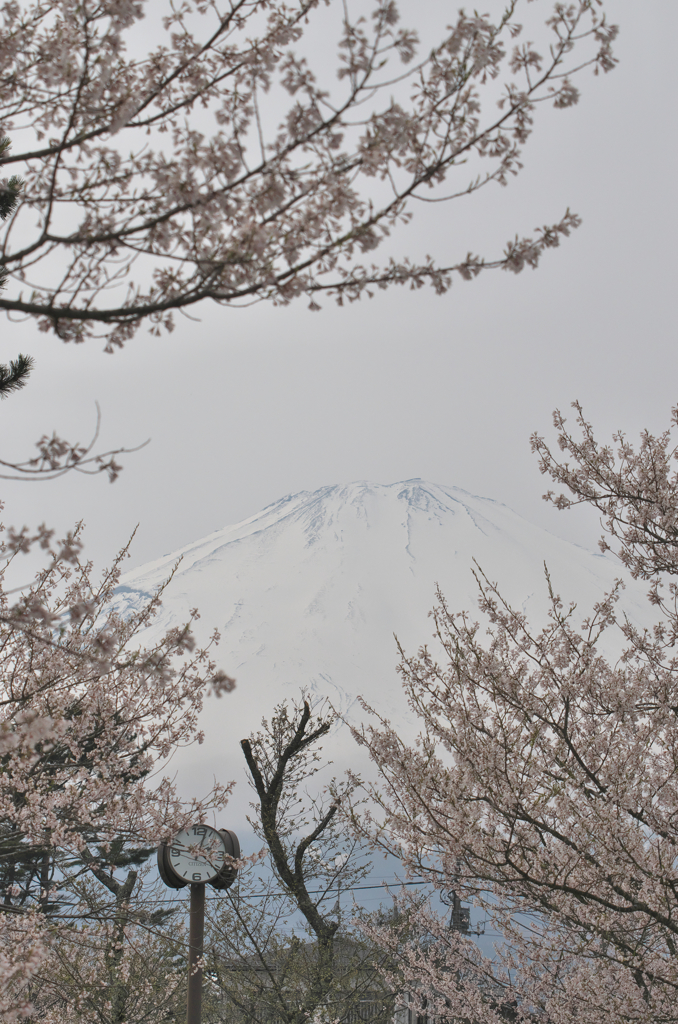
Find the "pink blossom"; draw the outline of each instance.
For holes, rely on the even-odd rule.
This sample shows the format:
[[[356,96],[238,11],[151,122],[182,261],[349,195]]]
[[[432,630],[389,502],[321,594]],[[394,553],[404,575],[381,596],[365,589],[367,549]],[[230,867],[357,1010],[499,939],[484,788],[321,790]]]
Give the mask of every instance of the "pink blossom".
[[[500,18],[461,11],[430,52],[421,55],[415,30],[402,26],[395,0],[377,0],[370,19],[346,11],[337,40],[337,74],[332,89],[320,88],[321,72],[303,52],[305,24],[323,13],[316,0],[254,0],[222,10],[204,0],[164,3],[161,24],[153,27],[146,52],[138,53],[146,5],[140,0],[102,0],[93,8],[67,0],[18,0],[4,5],[0,42],[0,119],[15,143],[0,158],[23,176],[21,202],[5,222],[0,268],[9,275],[0,308],[36,317],[39,327],[75,344],[102,335],[108,352],[127,343],[144,320],[153,334],[174,329],[173,312],[208,299],[226,305],[265,299],[283,305],[304,294],[316,310],[315,292],[326,291],[341,304],[394,284],[432,285],[439,294],[447,289],[455,271],[468,280],[468,262],[444,253],[442,260],[365,266],[358,262],[410,216],[418,200],[442,202],[471,194],[492,183],[506,184],[521,170],[522,148],[531,133],[536,105],[572,106],[580,93],[572,81],[585,69],[612,70],[615,31],[592,0],[569,4],[516,0]],[[476,258],[472,270],[535,268],[557,228],[535,238],[516,238],[501,256]],[[54,466],[83,459],[87,451],[44,437],[39,459]],[[515,43],[522,27],[514,20],[522,7],[533,40]],[[465,166],[478,157],[485,162],[478,174]],[[115,477],[118,467],[113,461],[99,465]],[[532,11],[547,9],[546,23]]]

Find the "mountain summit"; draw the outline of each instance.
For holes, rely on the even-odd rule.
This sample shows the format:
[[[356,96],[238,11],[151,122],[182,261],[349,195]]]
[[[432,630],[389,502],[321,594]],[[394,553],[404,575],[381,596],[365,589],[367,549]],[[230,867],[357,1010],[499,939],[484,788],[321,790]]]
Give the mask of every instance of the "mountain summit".
[[[200,609],[201,640],[217,627],[223,637],[216,656],[221,667],[237,678],[237,690],[220,701],[210,701],[205,716],[206,743],[197,754],[211,776],[227,747],[227,761],[239,763],[238,740],[252,731],[283,697],[297,697],[301,686],[328,698],[351,720],[359,713],[358,694],[382,713],[404,723],[408,719],[395,666],[398,659],[394,633],[409,652],[430,640],[433,625],[428,617],[439,582],[451,609],[474,609],[477,591],[472,572],[474,558],[515,607],[525,610],[534,622],[544,621],[547,595],[543,565],[547,563],[554,588],[566,602],[576,599],[583,615],[620,574],[620,565],[612,556],[592,553],[527,522],[505,505],[458,489],[414,479],[388,485],[359,482],[289,495],[237,525],[224,528],[173,553],[123,575],[117,596],[122,611],[134,609],[167,579],[179,558],[181,563],[163,596],[163,608],[152,632],[185,622],[192,607]],[[632,582],[624,595],[624,607],[634,619],[646,618],[644,587]]]

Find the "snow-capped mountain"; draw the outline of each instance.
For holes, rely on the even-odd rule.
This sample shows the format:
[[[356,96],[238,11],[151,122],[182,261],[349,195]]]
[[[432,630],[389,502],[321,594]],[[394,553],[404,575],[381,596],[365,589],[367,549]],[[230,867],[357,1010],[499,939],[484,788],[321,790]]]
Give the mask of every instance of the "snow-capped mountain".
[[[545,561],[555,589],[565,601],[576,600],[583,615],[620,574],[620,565],[612,556],[592,553],[536,527],[500,503],[461,490],[415,479],[386,486],[360,482],[287,496],[253,516],[124,575],[117,594],[122,611],[134,609],[167,579],[179,557],[181,561],[163,597],[163,609],[152,632],[185,622],[190,608],[200,608],[202,638],[216,628],[221,632],[218,663],[238,680],[235,693],[209,702],[204,714],[205,745],[179,757],[180,770],[208,785],[213,774],[229,779],[240,773],[241,755],[237,741],[251,732],[282,698],[297,697],[302,686],[327,697],[351,720],[359,716],[358,694],[379,711],[408,727],[408,718],[395,666],[398,660],[394,636],[411,652],[431,638],[432,624],[428,616],[439,583],[452,609],[473,608],[477,591],[472,572],[474,558],[514,605],[526,611],[533,621],[543,621],[546,604]],[[630,582],[624,596],[624,607],[635,620],[649,621],[644,586]],[[352,740],[345,733],[331,744],[337,762],[353,758]]]

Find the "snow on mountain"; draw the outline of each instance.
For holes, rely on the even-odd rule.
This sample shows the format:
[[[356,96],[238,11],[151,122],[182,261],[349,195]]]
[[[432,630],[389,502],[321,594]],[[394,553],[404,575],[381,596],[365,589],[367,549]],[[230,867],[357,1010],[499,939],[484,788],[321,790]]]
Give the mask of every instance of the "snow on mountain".
[[[415,479],[389,485],[360,482],[286,496],[254,516],[123,575],[117,595],[122,612],[139,607],[168,577],[178,559],[182,559],[163,597],[163,609],[151,632],[186,622],[190,608],[200,608],[199,632],[203,640],[216,626],[222,635],[217,662],[239,682],[235,692],[219,700],[210,699],[203,715],[206,743],[178,756],[179,774],[189,788],[202,792],[215,774],[224,779],[240,775],[241,755],[237,741],[251,732],[281,699],[297,697],[302,686],[327,697],[352,721],[359,717],[358,695],[404,728],[411,728],[395,667],[398,661],[394,633],[410,652],[431,639],[432,623],[428,616],[439,583],[452,609],[473,609],[477,592],[472,570],[474,558],[514,605],[526,611],[534,622],[544,621],[546,604],[545,561],[555,589],[565,601],[576,600],[583,615],[620,574],[620,565],[612,556],[591,553],[527,522],[503,504],[461,490]],[[635,621],[650,621],[643,585],[630,582],[622,605]],[[357,755],[346,729],[330,743],[338,769]]]

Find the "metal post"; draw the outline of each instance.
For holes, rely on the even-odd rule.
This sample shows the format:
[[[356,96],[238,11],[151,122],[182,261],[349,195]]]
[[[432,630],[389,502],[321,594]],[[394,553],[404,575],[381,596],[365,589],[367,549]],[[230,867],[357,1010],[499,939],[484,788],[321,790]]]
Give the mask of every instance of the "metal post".
[[[205,884],[191,884],[189,939],[189,951],[187,1003],[187,1024],[201,1024],[202,974],[202,967],[197,964],[203,953],[205,900]]]

